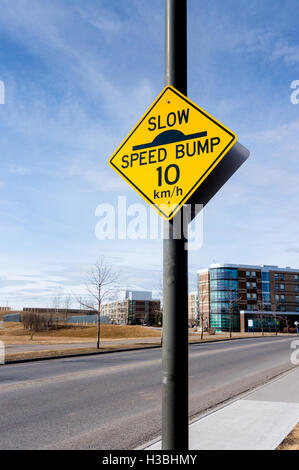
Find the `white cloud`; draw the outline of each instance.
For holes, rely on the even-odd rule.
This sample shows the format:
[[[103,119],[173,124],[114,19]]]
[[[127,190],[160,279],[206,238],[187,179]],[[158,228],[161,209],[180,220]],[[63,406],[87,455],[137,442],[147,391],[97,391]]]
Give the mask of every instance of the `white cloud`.
[[[294,142],[296,138],[299,144],[299,119],[296,120],[289,122],[277,125],[274,128],[257,131],[253,133],[249,133],[246,135],[249,139],[253,139],[258,141],[262,141],[265,143],[271,143],[275,142],[275,144],[280,143],[278,144],[283,144],[290,141]]]
[[[299,61],[299,46],[295,45],[287,44],[279,42],[273,49],[271,57],[274,60],[282,60],[288,65],[293,65],[298,63]]]
[[[106,35],[108,34],[111,36],[115,37],[115,35],[119,33],[124,26],[124,21],[119,19],[114,15],[112,15],[110,11],[105,11],[102,7],[100,12],[96,9],[91,10],[86,8],[86,6],[84,10],[78,6],[76,9],[84,22],[88,23],[88,24],[97,29]]]
[[[84,181],[87,185],[87,188],[92,191],[96,190],[105,192],[114,191],[127,191],[128,185],[117,175],[112,170],[100,168],[96,163],[87,165],[82,162],[81,165],[77,163],[71,166],[68,170],[68,174],[73,177],[78,177]],[[108,166],[108,159],[105,165]]]
[[[9,165],[8,171],[10,174],[24,176],[22,175],[27,175],[29,174],[31,170],[27,167],[20,166],[16,165],[11,165],[10,167]]]

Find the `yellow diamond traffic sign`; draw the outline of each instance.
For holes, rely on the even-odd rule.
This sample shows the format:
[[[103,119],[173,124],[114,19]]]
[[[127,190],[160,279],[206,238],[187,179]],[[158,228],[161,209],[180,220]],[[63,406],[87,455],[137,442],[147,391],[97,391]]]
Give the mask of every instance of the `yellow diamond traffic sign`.
[[[155,208],[164,219],[170,220],[183,204],[187,203],[189,198],[227,153],[236,141],[236,135],[222,124],[199,107],[173,87],[166,86],[129,135],[112,156],[109,161],[110,165],[149,203]]]

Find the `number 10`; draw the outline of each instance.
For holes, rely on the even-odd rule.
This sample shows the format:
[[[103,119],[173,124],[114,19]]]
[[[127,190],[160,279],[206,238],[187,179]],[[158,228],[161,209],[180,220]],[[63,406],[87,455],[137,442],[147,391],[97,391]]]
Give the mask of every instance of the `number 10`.
[[[178,166],[174,164],[171,164],[165,168],[164,175],[164,179],[166,184],[172,185],[176,183],[179,179],[180,175],[180,170]],[[156,169],[158,172],[158,186],[161,186],[162,184],[162,180],[163,176],[162,173],[162,168],[161,166]],[[171,168],[174,168],[175,172],[175,178],[172,180],[169,179],[169,172]]]

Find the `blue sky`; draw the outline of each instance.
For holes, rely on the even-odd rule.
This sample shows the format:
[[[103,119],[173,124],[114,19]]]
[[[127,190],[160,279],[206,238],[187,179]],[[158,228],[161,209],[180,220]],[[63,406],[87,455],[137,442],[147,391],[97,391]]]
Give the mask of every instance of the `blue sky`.
[[[164,2],[160,0],[120,0],[113,2],[106,0],[13,0],[1,0],[0,31],[0,78],[6,85],[6,103],[0,106],[0,303],[18,307],[34,305],[51,305],[56,295],[84,293],[84,276],[98,257],[104,255],[120,274],[120,287],[157,290],[161,278],[162,254],[160,241],[130,240],[97,240],[95,208],[102,203],[116,203],[118,195],[128,196],[128,203],[141,202],[141,198],[110,169],[106,161],[163,88],[164,66]],[[209,204],[204,211],[204,242],[201,249],[190,253],[190,289],[194,288],[196,270],[214,262],[299,266],[298,179],[299,105],[290,104],[291,82],[299,78],[298,2],[294,0],[208,1],[188,0],[188,94],[191,99],[237,133],[239,141],[251,150],[251,157]]]

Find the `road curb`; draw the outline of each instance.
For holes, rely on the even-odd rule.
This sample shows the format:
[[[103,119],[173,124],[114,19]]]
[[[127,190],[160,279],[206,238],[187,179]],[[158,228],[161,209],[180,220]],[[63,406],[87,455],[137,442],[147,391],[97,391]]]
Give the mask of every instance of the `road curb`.
[[[91,356],[105,354],[136,351],[150,349],[156,349],[161,348],[161,345],[152,345],[152,346],[133,348],[118,349],[114,350],[94,352],[79,353],[77,354],[61,355],[44,357],[30,358],[8,360],[4,365],[20,364],[22,363],[42,361],[48,360],[61,359],[65,359],[77,357]],[[270,336],[247,337],[233,338],[226,338],[215,340],[197,341],[189,343],[189,345],[198,344],[216,343],[223,342],[241,340],[256,339],[260,339],[271,338],[276,337],[276,335]]]

